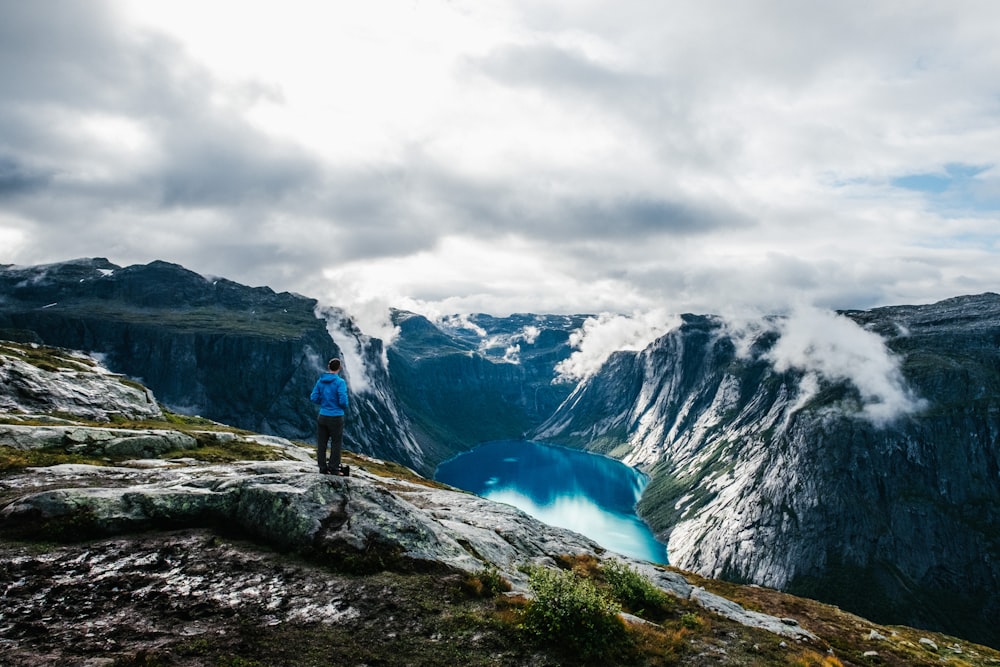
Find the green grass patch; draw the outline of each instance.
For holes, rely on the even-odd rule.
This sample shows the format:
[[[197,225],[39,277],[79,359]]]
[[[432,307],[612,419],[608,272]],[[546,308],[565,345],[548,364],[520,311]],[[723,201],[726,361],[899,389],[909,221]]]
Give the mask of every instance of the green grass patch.
[[[640,617],[655,621],[661,621],[666,618],[673,612],[675,605],[674,598],[652,584],[650,580],[633,569],[627,564],[617,560],[610,560],[602,566],[601,573],[613,598],[619,601],[626,610]]]
[[[575,445],[578,448],[583,449],[589,452],[598,453],[617,458],[621,457],[629,452],[630,448],[627,442],[628,432],[624,427],[617,427],[611,431],[586,441],[579,439]]]
[[[271,461],[282,460],[286,458],[280,449],[251,441],[238,439],[227,441],[210,440],[206,442],[204,436],[200,438],[196,437],[199,441],[199,446],[194,449],[171,450],[158,457],[163,459],[188,458],[209,463],[229,463],[239,461]]]
[[[109,460],[71,453],[67,453],[63,447],[51,447],[26,450],[22,450],[7,446],[0,446],[0,474],[16,470],[32,467],[46,467],[63,464],[75,464],[104,465],[108,464]]]

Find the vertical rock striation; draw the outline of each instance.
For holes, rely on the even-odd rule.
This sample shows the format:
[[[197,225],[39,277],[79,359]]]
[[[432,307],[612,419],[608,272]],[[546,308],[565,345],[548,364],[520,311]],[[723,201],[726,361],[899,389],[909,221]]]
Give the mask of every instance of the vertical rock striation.
[[[723,320],[685,315],[683,325],[639,353],[617,353],[599,374],[581,385],[537,432],[537,437],[612,454],[651,473],[652,478],[638,509],[667,543],[672,564],[710,576],[775,587],[829,601],[874,619],[944,629],[993,645],[1000,644],[995,618],[1000,617],[1000,344],[1000,295],[988,294],[921,306],[894,307],[842,314],[864,329],[882,336],[912,399],[909,409],[890,415],[853,382],[775,363],[781,328],[762,328],[751,338],[736,338]]]

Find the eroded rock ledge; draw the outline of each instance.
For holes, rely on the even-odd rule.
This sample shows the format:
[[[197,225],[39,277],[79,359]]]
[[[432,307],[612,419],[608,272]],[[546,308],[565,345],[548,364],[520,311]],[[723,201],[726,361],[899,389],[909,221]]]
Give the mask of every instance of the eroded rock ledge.
[[[258,436],[257,441],[278,449],[286,460],[213,465],[186,459],[127,461],[116,466],[64,465],[30,469],[0,479],[0,497],[9,499],[0,511],[0,537],[66,540],[108,538],[148,530],[183,529],[217,529],[304,556],[314,561],[347,564],[358,570],[388,569],[475,573],[491,567],[500,571],[518,591],[527,591],[526,564],[555,565],[556,556],[590,554],[600,559],[619,558],[650,578],[659,588],[741,623],[792,638],[814,637],[805,629],[764,614],[752,612],[690,584],[682,575],[664,568],[608,552],[582,535],[541,523],[516,508],[457,491],[435,488],[407,479],[383,477],[355,468],[351,477],[318,475],[308,450],[279,438]],[[51,427],[37,427],[40,443],[50,436]]]

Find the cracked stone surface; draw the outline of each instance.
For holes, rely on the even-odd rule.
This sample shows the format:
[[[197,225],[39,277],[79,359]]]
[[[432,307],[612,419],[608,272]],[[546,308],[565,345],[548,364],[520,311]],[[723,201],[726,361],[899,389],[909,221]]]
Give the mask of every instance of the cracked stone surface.
[[[165,595],[222,609],[240,609],[248,605],[278,622],[304,614],[310,618],[339,618],[352,614],[348,607],[298,584],[289,586],[286,573],[248,575],[237,582],[217,576],[199,560],[188,560],[196,548],[167,543],[154,552],[141,550],[120,535],[153,530],[215,530],[242,536],[266,547],[300,555],[319,565],[362,556],[382,567],[441,573],[477,573],[488,567],[497,569],[520,593],[529,591],[524,565],[554,565],[557,556],[585,554],[623,560],[670,594],[693,601],[740,623],[790,637],[811,637],[808,631],[694,588],[682,575],[659,566],[614,554],[578,533],[544,524],[516,508],[458,491],[430,487],[409,480],[381,477],[356,468],[350,477],[319,475],[305,449],[270,438],[268,444],[287,449],[288,460],[212,465],[185,459],[162,461],[138,460],[117,466],[64,465],[30,469],[0,478],[0,531],[5,537],[111,539],[100,553],[83,552],[55,563],[50,556],[17,555],[3,562],[7,599],[25,599],[22,594],[42,578],[68,591],[84,579],[99,598],[102,572],[135,572],[125,579],[135,584],[134,597]],[[38,600],[6,615],[0,636],[23,635],[44,626],[44,610],[59,609],[58,592],[47,592],[57,601]],[[229,552],[216,556],[247,561],[236,570],[251,570],[266,557]],[[309,599],[283,607],[293,591],[305,591]]]

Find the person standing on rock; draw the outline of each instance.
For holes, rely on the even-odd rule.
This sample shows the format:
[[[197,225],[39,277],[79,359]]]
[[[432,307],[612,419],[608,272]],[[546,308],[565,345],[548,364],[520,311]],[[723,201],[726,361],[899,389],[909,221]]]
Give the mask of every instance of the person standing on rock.
[[[328,362],[328,371],[318,379],[310,395],[310,400],[320,406],[317,422],[317,458],[320,473],[346,475],[346,471],[340,467],[342,450],[345,413],[348,403],[347,385],[344,379],[340,377],[341,363],[340,359],[334,358]],[[330,446],[329,462],[326,453],[328,442]]]

